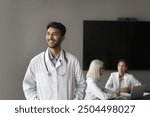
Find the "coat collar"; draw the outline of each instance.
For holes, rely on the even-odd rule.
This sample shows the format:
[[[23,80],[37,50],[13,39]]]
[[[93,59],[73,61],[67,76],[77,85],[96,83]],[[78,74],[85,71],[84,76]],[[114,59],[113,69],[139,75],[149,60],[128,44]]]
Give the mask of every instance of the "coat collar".
[[[62,49],[61,49],[59,54],[60,54],[58,58],[57,62],[55,66],[55,68],[59,67],[65,59],[64,57],[64,53]],[[49,50],[48,47],[45,53],[45,60],[47,64],[50,62],[52,66],[53,64],[50,59],[49,56]]]
[[[122,78],[122,80],[126,78],[127,74],[126,72]],[[117,77],[120,78],[119,75],[119,73],[117,73]]]

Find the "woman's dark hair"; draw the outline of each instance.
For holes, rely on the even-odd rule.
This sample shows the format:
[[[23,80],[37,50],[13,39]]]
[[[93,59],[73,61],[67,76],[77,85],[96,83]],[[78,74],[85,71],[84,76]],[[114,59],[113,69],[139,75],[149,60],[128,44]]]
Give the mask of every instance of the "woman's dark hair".
[[[58,22],[50,22],[47,26],[47,31],[50,27],[54,28],[59,29],[61,33],[62,36],[64,36],[66,32],[66,27],[62,24]]]
[[[124,62],[127,68],[128,68],[128,63],[126,59],[122,58],[123,59],[119,59],[117,63],[117,66],[120,62]]]

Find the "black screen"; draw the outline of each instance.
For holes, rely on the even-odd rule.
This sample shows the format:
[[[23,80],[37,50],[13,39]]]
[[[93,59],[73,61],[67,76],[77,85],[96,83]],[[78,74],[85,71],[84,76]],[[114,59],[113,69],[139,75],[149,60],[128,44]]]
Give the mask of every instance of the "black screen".
[[[150,37],[150,22],[146,21],[137,21],[133,22],[125,21],[84,21],[83,24],[83,68],[84,70],[88,70],[90,62],[94,59],[99,59],[104,61],[104,66],[106,70],[116,70],[117,68],[117,61],[122,58],[126,59],[128,62],[128,69],[133,70],[150,70],[150,51],[149,53],[150,47],[149,41]]]

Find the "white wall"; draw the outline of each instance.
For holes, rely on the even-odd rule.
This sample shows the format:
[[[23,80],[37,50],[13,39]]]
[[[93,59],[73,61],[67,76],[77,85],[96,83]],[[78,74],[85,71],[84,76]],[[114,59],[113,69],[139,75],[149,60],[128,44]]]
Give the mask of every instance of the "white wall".
[[[45,38],[46,26],[49,21],[59,21],[63,23],[67,28],[67,32],[66,39],[63,44],[63,48],[77,56],[82,66],[83,60],[82,61],[83,53],[83,20],[100,20],[104,19],[111,20],[116,20],[117,17],[134,17],[140,20],[150,20],[150,6],[149,8],[150,1],[146,0],[133,0],[135,1],[127,0],[0,0],[0,99],[25,99],[22,89],[22,81],[27,68],[29,62],[31,58],[40,52],[46,49]],[[150,81],[150,71],[131,71],[140,81],[149,85]],[[108,77],[111,71],[106,71],[104,77]],[[146,88],[150,90],[150,86]],[[104,79],[103,78],[104,82],[108,79]],[[86,74],[86,71],[83,72]]]

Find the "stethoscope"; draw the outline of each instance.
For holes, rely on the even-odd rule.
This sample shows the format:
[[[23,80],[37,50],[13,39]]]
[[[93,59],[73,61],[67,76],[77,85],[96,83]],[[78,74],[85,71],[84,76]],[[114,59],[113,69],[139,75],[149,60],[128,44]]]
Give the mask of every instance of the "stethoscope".
[[[46,50],[44,53],[44,61],[45,67],[47,71],[47,75],[50,76],[51,74],[49,70],[48,71],[48,67],[46,63],[45,56]],[[66,64],[68,63],[68,60],[66,56],[66,53],[63,49],[64,57]]]

